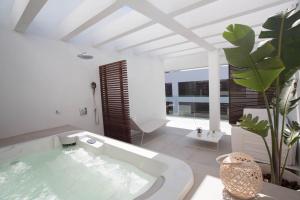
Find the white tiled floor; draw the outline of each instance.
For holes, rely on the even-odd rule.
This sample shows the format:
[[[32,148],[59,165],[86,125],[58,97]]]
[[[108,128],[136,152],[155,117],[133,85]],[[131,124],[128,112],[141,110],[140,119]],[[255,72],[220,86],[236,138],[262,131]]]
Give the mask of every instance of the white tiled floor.
[[[195,183],[192,189],[188,194],[185,199],[187,200],[191,198],[207,174],[208,175],[218,177],[219,171],[219,167],[215,160],[217,156],[223,154],[231,152],[231,137],[230,132],[223,137],[220,142],[220,149],[218,153],[215,149],[217,147],[213,144],[196,141],[190,138],[185,137],[191,130],[193,121],[189,120],[185,120],[178,122],[175,120],[180,120],[173,117],[167,118],[171,120],[166,126],[161,128],[150,134],[145,135],[143,147],[162,153],[175,157],[184,161],[192,168],[194,175],[195,179]],[[204,128],[208,125],[208,122],[202,121],[200,126]],[[177,127],[185,127],[190,129],[179,128]]]

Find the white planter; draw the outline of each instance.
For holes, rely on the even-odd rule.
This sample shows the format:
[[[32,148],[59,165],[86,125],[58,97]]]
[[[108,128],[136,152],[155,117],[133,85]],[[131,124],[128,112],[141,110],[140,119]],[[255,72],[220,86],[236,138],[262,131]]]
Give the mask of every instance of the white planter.
[[[297,175],[287,170],[285,170],[283,177],[283,179],[285,179],[289,181],[295,181],[299,184],[297,185],[300,185],[300,177]],[[259,163],[260,168],[261,166],[262,172],[263,174],[267,174],[268,172],[270,175],[270,165],[268,164]],[[298,190],[299,191],[300,193],[300,190]]]

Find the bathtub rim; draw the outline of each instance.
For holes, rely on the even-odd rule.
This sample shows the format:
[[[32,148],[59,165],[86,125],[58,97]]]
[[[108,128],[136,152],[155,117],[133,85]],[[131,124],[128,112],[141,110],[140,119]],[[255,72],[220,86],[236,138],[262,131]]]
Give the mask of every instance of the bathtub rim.
[[[8,150],[14,146],[29,143],[47,138],[52,138],[56,136],[58,138],[59,135],[65,135],[78,134],[87,135],[97,139],[105,143],[120,149],[120,144],[123,150],[127,149],[134,149],[138,152],[147,152],[151,154],[156,155],[150,159],[152,159],[167,166],[167,169],[162,172],[161,176],[163,176],[165,180],[162,186],[154,193],[147,199],[151,200],[172,199],[183,199],[193,186],[194,182],[194,178],[193,173],[189,165],[182,161],[176,158],[160,153],[130,144],[101,135],[96,134],[88,131],[77,129],[78,130],[65,131],[51,135],[34,138],[30,140],[24,141],[9,145],[0,147],[0,153],[5,153],[4,149],[8,149]],[[130,153],[136,154],[134,151]],[[143,154],[137,154],[141,156]]]

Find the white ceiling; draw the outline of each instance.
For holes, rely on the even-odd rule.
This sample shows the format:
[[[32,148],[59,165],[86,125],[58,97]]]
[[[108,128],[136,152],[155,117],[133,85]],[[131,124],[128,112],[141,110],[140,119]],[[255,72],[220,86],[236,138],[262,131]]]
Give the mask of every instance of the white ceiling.
[[[147,54],[167,58],[199,53],[208,50],[227,47],[229,44],[223,39],[222,34],[228,24],[235,23],[241,23],[249,25],[253,27],[258,36],[261,29],[260,25],[265,21],[267,17],[275,14],[283,10],[292,8],[299,0],[186,0],[76,0],[44,0],[45,4],[32,12],[28,11],[26,20],[32,18],[29,24],[22,31],[28,34],[33,34],[79,44],[90,45],[96,48],[113,48],[119,51],[125,51],[132,50],[140,54]],[[11,8],[24,0],[0,0],[0,26],[6,26],[11,19],[10,18],[14,13]],[[28,2],[34,4],[36,0],[28,0]],[[16,31],[18,27],[13,27]]]

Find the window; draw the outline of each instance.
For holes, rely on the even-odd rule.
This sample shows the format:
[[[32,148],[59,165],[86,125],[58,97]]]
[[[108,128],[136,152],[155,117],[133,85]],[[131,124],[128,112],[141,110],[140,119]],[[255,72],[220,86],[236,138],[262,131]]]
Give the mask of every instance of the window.
[[[172,93],[172,83],[165,83],[165,93],[166,97],[172,97],[173,96]]]
[[[166,111],[167,115],[169,115],[173,114],[173,102],[171,102],[167,101],[166,104]]]
[[[209,114],[209,103],[188,102],[179,102],[179,115],[182,116],[193,117],[208,118]]]
[[[225,80],[221,80],[220,83],[220,96],[223,97],[228,97],[229,95],[229,80],[227,79]]]
[[[192,81],[190,82],[179,82],[178,84],[179,96],[209,96],[209,94],[208,81]]]
[[[220,105],[221,115],[221,119],[228,119],[228,103],[221,103]]]

